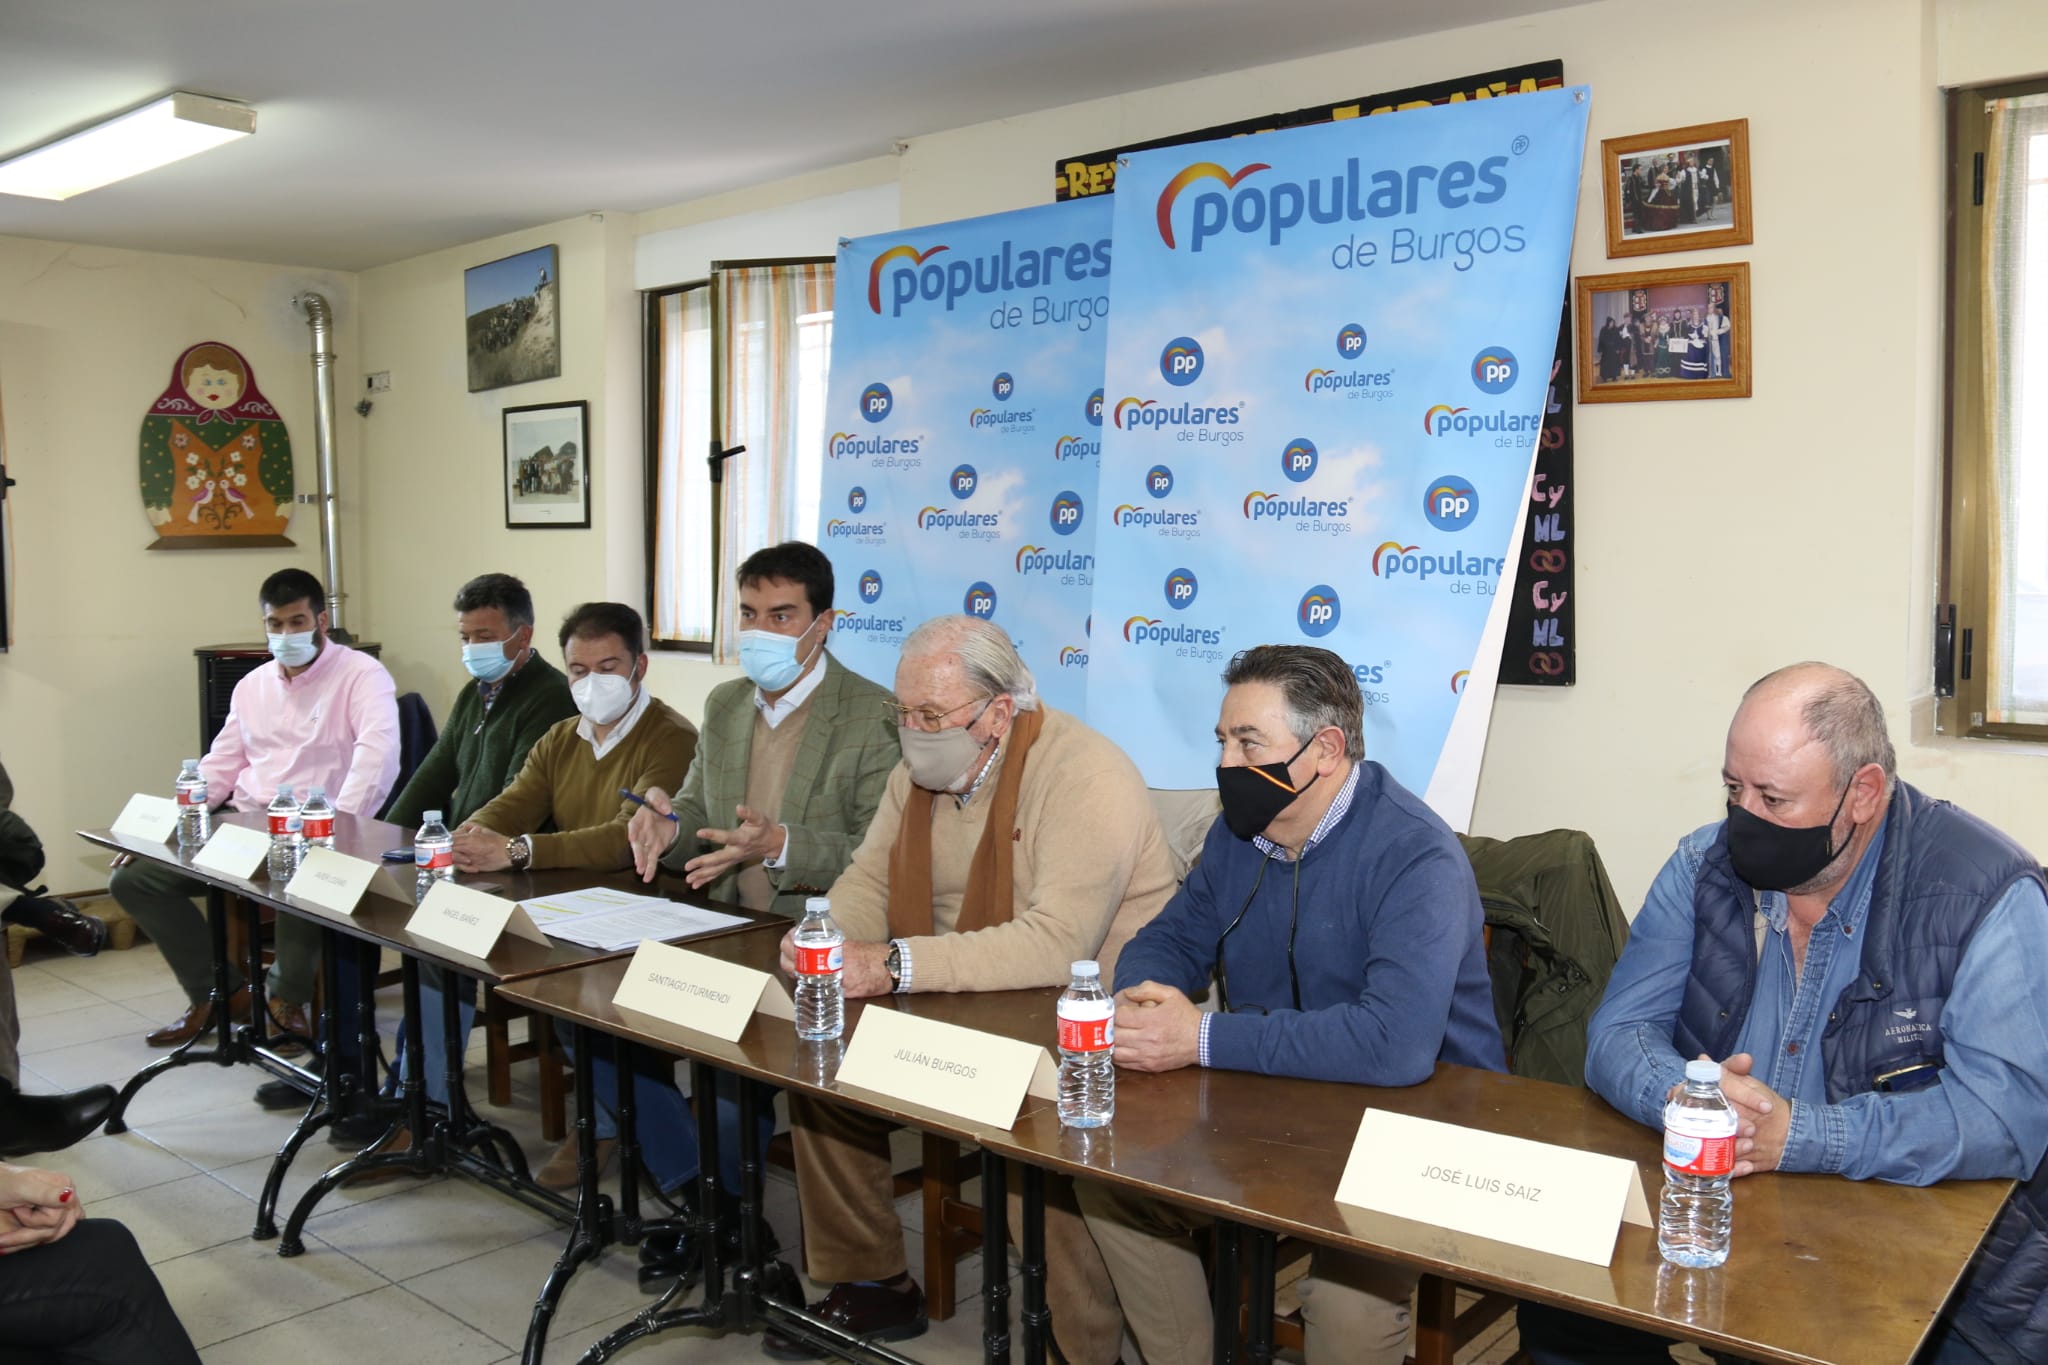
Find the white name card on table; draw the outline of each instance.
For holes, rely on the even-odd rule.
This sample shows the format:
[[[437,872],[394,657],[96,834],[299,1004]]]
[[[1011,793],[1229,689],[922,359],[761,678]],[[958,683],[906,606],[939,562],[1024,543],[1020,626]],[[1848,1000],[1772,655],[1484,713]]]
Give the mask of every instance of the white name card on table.
[[[1609,1265],[1621,1221],[1653,1226],[1638,1167],[1631,1161],[1369,1108],[1364,1115],[1336,1195],[1337,1202],[1602,1266]]]
[[[769,973],[651,940],[640,944],[613,998],[613,1004],[733,1043],[740,1038],[757,1008],[777,1017],[794,1018],[788,994]]]
[[[146,843],[164,843],[176,833],[179,820],[179,807],[175,800],[136,792],[129,800],[111,827],[114,834]]]
[[[550,947],[546,936],[516,903],[446,879],[437,881],[406,924],[407,932],[476,959],[487,958],[507,932],[544,948]]]
[[[994,1128],[1010,1129],[1046,1050],[1042,1047],[973,1029],[903,1014],[876,1002],[864,1009],[837,1074],[839,1082]]]
[[[231,824],[216,823],[206,844],[192,860],[196,868],[225,876],[247,880],[267,861],[270,845],[269,833]]]
[[[351,916],[364,893],[380,869],[378,864],[348,856],[331,849],[315,848],[306,850],[293,877],[285,888],[285,894],[292,899],[302,901],[317,909],[344,916]]]

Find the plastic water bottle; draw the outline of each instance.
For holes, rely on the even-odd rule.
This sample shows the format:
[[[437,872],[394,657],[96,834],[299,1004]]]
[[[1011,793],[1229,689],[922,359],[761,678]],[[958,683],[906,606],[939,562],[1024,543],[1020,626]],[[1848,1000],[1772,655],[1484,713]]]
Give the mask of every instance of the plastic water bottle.
[[[211,835],[211,822],[207,784],[199,769],[199,759],[184,759],[176,783],[176,802],[179,808],[178,843],[181,848],[193,848],[203,845]]]
[[[1739,1118],[1720,1089],[1721,1066],[1710,1059],[1687,1062],[1684,1088],[1665,1106],[1665,1183],[1661,1199],[1658,1231],[1660,1252],[1669,1263],[1689,1268],[1710,1268],[1724,1264],[1729,1252],[1732,1220],[1731,1176]]]
[[[1059,1061],[1058,1113],[1063,1127],[1099,1128],[1111,1122],[1115,1107],[1115,1076],[1112,1055],[1114,1036],[1114,1003],[1101,986],[1099,963],[1082,959],[1071,964],[1071,984],[1057,1002]]]
[[[323,786],[311,786],[307,799],[300,810],[301,832],[304,847],[308,849],[320,848],[332,850],[335,846],[334,831],[335,812],[328,800]]]
[[[813,897],[806,900],[804,917],[795,931],[796,980],[795,1003],[797,1038],[816,1041],[840,1038],[844,1023],[843,968],[844,935],[831,919],[828,898]]]
[[[451,833],[443,822],[443,813],[438,810],[423,811],[423,822],[416,834],[413,846],[416,870],[416,900],[423,900],[437,881],[453,880],[454,874]]]
[[[300,830],[300,807],[290,787],[281,788],[267,808],[267,816],[270,845],[268,857],[268,873],[272,883],[288,882],[296,871]]]

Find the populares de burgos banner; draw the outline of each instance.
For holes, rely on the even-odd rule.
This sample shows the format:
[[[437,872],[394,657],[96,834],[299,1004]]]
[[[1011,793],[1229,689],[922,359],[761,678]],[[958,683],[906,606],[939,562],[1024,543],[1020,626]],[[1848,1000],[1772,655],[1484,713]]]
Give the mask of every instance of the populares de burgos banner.
[[[1439,801],[1433,786],[1461,705],[1479,719],[1469,759],[1475,775],[1505,618],[1502,596],[1540,423],[1574,223],[1589,96],[1581,87],[1134,153],[1118,173],[1106,387],[1088,719],[1131,752],[1153,787],[1194,788],[1212,784],[1221,670],[1237,651],[1263,643],[1308,643],[1334,650],[1351,665],[1366,700],[1365,750],[1460,827],[1470,816],[1470,792]],[[1498,606],[1490,653],[1481,637]]]
[[[838,255],[819,542],[831,559],[838,580],[833,649],[854,670],[890,687],[903,637],[929,617],[956,612],[995,622],[1009,632],[1051,704],[1078,713],[1084,708],[1104,411],[1102,383],[1109,290],[1111,203],[1098,200],[1058,204],[842,242]]]

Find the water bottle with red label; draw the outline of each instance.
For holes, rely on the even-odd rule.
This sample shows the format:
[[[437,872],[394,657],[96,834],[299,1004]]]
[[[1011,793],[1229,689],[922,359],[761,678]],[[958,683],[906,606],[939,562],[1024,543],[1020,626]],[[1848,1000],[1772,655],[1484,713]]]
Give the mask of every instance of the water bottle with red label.
[[[184,759],[175,788],[179,819],[177,830],[178,841],[180,848],[196,848],[204,844],[210,836],[211,826],[207,784],[200,770],[198,759]]]
[[[794,934],[793,944],[796,960],[795,1012],[797,1037],[809,1041],[836,1039],[842,1035],[844,1018],[843,979],[844,936],[830,917],[829,900],[823,896],[806,899],[804,916]]]
[[[267,819],[270,842],[268,857],[268,873],[272,882],[281,884],[289,881],[296,871],[301,830],[300,805],[289,786],[280,789],[267,808]]]
[[[453,879],[454,872],[452,835],[443,821],[443,813],[438,810],[423,811],[423,822],[416,834],[413,846],[416,872],[415,901],[423,901],[436,882]]]
[[[1115,1076],[1112,1057],[1114,1038],[1114,1002],[1101,987],[1099,963],[1090,959],[1072,962],[1070,987],[1059,998],[1057,1010],[1060,1063],[1057,1112],[1064,1127],[1091,1128],[1107,1125],[1113,1117],[1115,1104]]]
[[[328,799],[323,786],[313,786],[300,812],[302,842],[306,849],[322,848],[332,850],[335,846],[334,830],[335,822],[335,811]]]
[[[1731,1180],[1739,1122],[1736,1113],[1720,1089],[1721,1065],[1709,1059],[1687,1062],[1684,1087],[1665,1106],[1664,1180],[1658,1228],[1660,1252],[1667,1261],[1687,1268],[1710,1268],[1724,1264],[1729,1252],[1732,1221]]]

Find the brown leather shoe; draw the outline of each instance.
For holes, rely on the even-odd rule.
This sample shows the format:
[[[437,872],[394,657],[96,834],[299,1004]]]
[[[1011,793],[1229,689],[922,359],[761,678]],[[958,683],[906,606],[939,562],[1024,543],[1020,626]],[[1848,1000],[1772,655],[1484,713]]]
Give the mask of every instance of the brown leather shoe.
[[[574,1190],[578,1184],[578,1143],[573,1136],[556,1148],[547,1161],[533,1175],[534,1182],[544,1189],[560,1192]],[[595,1146],[595,1155],[600,1178],[607,1172],[618,1145],[616,1139],[597,1139]]]
[[[871,1342],[894,1342],[922,1336],[930,1326],[924,1296],[916,1281],[906,1275],[907,1289],[883,1284],[836,1283],[826,1297],[808,1306],[808,1311],[850,1334]],[[828,1353],[771,1330],[763,1336],[762,1354],[777,1360],[825,1359]]]
[[[185,1013],[164,1026],[146,1035],[146,1044],[152,1047],[175,1047],[187,1042],[205,1030],[212,1021],[212,1006],[210,998],[192,1005]],[[229,1006],[230,1019],[246,1012],[249,1004],[247,987],[234,994]]]
[[[279,1030],[309,1039],[312,1035],[305,1006],[272,998],[266,1001],[273,1025]],[[297,1056],[305,1052],[305,1045],[293,1037],[272,1041],[271,1050],[283,1057]]]
[[[365,1172],[351,1177],[344,1184],[350,1188],[366,1187],[386,1183],[404,1177],[412,1176],[416,1173],[406,1167],[394,1165]],[[373,1155],[386,1155],[406,1151],[411,1145],[412,1139],[408,1128],[401,1126],[374,1149]]]

